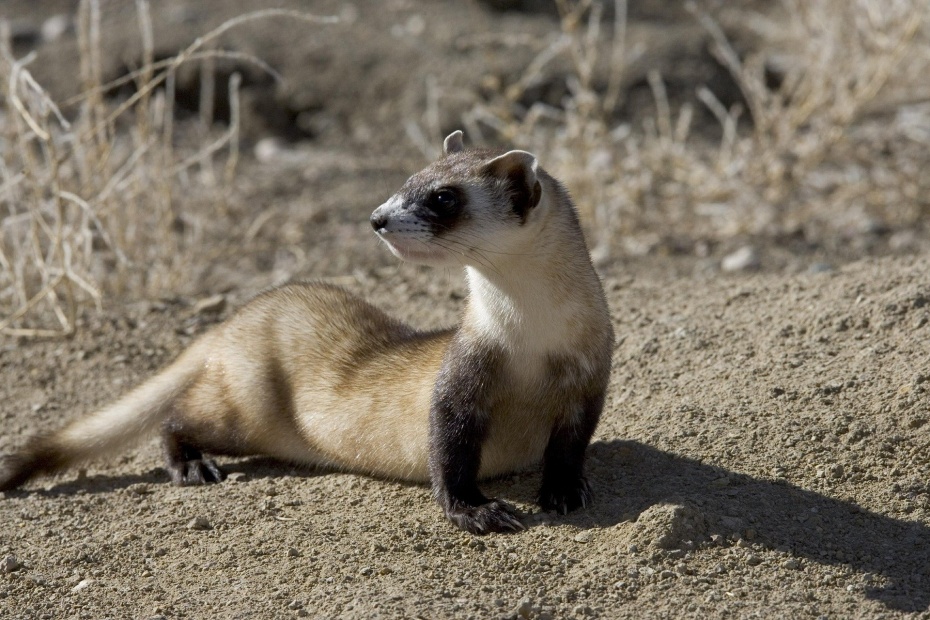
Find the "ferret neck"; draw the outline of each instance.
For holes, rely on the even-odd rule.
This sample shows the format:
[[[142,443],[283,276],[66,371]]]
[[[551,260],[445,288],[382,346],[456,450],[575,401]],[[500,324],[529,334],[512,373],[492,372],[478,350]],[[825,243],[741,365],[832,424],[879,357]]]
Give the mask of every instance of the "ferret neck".
[[[475,336],[508,348],[557,350],[569,347],[576,336],[575,330],[586,323],[585,319],[600,301],[599,283],[582,244],[566,243],[563,239],[561,244],[540,244],[540,248],[558,248],[555,252],[542,250],[530,255],[512,256],[491,266],[466,267],[469,295],[464,324]]]

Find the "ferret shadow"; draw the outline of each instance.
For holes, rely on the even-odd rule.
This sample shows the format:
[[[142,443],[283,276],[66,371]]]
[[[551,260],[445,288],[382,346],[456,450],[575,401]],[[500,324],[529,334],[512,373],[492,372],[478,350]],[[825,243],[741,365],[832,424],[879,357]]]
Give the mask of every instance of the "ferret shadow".
[[[923,524],[901,520],[867,510],[851,502],[833,498],[780,481],[756,478],[662,451],[635,441],[594,442],[589,448],[587,474],[595,493],[595,505],[565,516],[535,515],[528,520],[537,524],[546,519],[583,528],[601,528],[636,519],[653,506],[667,504],[687,507],[701,524],[690,532],[696,545],[711,544],[711,537],[718,535],[724,540],[753,529],[752,542],[824,565],[847,565],[855,571],[884,576],[884,585],[867,587],[864,594],[892,609],[909,612],[925,611],[930,607],[930,528]],[[169,484],[167,473],[158,467],[143,474],[118,476],[96,475],[57,484],[50,489],[33,491],[45,496],[61,496],[110,492],[140,484]],[[272,459],[257,457],[222,462],[226,474],[241,473],[252,479],[329,475],[332,471],[290,465]],[[541,479],[537,472],[488,481],[482,485],[490,495],[532,503]],[[29,494],[25,490],[7,494]],[[685,549],[690,541],[680,540]]]
[[[105,474],[84,475],[70,480],[58,482],[44,488],[8,490],[4,493],[9,498],[26,497],[32,494],[42,497],[65,497],[79,495],[90,495],[111,493],[142,484],[171,486],[170,476],[165,468],[155,467],[144,473],[115,475]],[[338,473],[334,470],[292,464],[266,457],[228,457],[218,461],[226,477],[238,473],[244,474],[247,480],[257,480],[269,478],[303,478]]]
[[[587,473],[595,493],[595,504],[591,507],[556,519],[582,528],[606,527],[635,519],[649,508],[661,504],[684,506],[701,523],[693,533],[696,543],[712,544],[710,536],[719,535],[723,540],[750,529],[753,542],[825,565],[846,565],[857,571],[884,576],[884,585],[867,587],[865,595],[892,609],[910,612],[925,611],[930,605],[930,529],[924,524],[897,519],[867,510],[851,502],[833,498],[780,481],[755,478],[665,452],[636,441],[595,442],[589,447]],[[511,494],[524,495],[536,492],[528,486],[539,482],[528,478],[509,488]]]

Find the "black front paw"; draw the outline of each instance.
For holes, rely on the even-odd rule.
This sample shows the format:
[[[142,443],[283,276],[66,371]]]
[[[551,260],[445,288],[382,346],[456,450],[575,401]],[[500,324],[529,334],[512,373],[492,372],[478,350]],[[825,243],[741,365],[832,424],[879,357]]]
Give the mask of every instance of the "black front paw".
[[[540,492],[538,503],[546,511],[556,511],[563,515],[580,508],[587,508],[593,502],[593,495],[590,485],[583,476],[570,483],[566,481],[561,481],[557,484],[550,484],[544,483]]]
[[[524,530],[526,526],[521,522],[519,514],[514,507],[500,500],[489,500],[488,502],[474,506],[457,503],[446,509],[445,513],[448,519],[462,529],[474,534],[482,535],[492,532],[510,532]]]

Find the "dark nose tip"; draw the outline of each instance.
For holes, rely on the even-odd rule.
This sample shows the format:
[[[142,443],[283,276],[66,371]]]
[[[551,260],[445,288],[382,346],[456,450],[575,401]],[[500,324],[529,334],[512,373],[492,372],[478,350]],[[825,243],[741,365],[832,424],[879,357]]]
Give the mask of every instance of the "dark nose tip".
[[[376,232],[380,230],[386,226],[388,219],[386,215],[377,212],[377,209],[370,217],[370,222],[373,228]]]

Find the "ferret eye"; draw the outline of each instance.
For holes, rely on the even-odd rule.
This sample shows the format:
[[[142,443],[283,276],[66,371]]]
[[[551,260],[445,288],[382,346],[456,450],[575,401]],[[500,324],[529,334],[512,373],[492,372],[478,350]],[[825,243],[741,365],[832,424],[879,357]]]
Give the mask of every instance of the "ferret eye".
[[[431,201],[434,207],[440,210],[448,210],[454,207],[457,202],[456,194],[452,191],[447,189],[443,189],[434,193]]]

